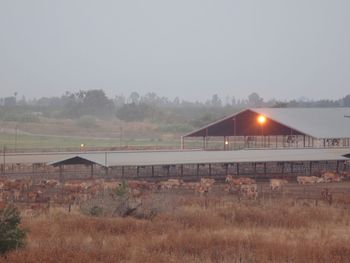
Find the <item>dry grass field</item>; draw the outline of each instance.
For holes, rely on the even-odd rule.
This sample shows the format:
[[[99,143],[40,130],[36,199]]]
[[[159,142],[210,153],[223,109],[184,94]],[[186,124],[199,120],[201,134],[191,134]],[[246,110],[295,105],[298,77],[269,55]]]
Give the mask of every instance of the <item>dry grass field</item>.
[[[119,218],[105,217],[95,217],[82,214],[78,209],[70,213],[59,209],[52,209],[49,214],[23,218],[22,226],[28,230],[28,238],[26,247],[8,254],[5,258],[1,258],[0,262],[140,262],[350,262],[350,211],[348,207],[337,205],[330,206],[321,202],[316,206],[307,202],[297,202],[293,199],[272,199],[252,201],[244,200],[240,202],[231,196],[211,197],[172,195],[171,193],[157,198],[152,197],[159,210],[156,216],[142,219],[131,217]]]

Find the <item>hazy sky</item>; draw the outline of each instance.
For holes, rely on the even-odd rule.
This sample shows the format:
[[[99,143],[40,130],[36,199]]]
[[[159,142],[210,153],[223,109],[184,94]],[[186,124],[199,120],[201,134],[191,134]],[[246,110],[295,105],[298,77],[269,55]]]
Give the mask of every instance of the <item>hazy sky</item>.
[[[75,91],[82,89],[103,89],[111,96],[122,93],[127,96],[132,90],[141,93],[154,92],[164,96],[203,100],[216,93],[223,97],[227,95],[242,98],[255,91],[265,98],[297,98],[302,96],[317,98],[338,98],[350,93],[350,0],[196,0],[93,0],[0,0],[0,97],[12,95],[16,90],[20,96],[33,97],[60,95],[68,90]]]

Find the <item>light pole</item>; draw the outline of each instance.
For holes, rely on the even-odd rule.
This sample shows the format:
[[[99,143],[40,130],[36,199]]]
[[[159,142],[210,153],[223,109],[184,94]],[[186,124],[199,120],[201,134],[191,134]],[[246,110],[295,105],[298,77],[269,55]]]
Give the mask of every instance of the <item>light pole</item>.
[[[225,150],[227,150],[229,145],[229,141],[225,138],[224,147]]]
[[[257,119],[258,122],[261,126],[261,134],[263,143],[263,147],[265,146],[264,142],[263,127],[266,122],[267,119],[266,118],[264,115],[259,115]]]

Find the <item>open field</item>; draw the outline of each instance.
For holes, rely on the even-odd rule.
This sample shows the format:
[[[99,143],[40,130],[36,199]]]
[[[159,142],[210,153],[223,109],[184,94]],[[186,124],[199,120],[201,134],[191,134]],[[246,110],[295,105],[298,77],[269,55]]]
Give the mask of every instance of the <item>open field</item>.
[[[58,150],[66,148],[74,148],[78,149],[82,143],[88,148],[111,148],[140,147],[153,147],[151,148],[160,147],[179,147],[180,143],[179,140],[175,140],[165,141],[158,139],[124,139],[120,140],[119,138],[114,139],[110,138],[100,138],[86,137],[72,136],[38,135],[31,135],[23,134],[17,135],[17,143],[14,134],[0,133],[0,146],[4,146],[9,149],[43,149]]]
[[[153,205],[163,208],[158,214],[149,219],[97,217],[84,215],[77,211],[69,213],[55,208],[48,214],[33,218],[25,217],[22,226],[30,231],[26,248],[8,254],[1,262],[349,262],[350,254],[350,209],[322,204],[315,206],[294,203],[291,199],[275,199],[263,202],[245,201],[238,203],[235,199],[215,197],[208,198],[195,196],[188,197],[174,196],[170,194]]]
[[[108,120],[110,121],[96,119],[96,123],[90,127],[84,127],[80,126],[77,120],[63,119],[49,119],[43,118],[40,122],[34,123],[21,123],[5,121],[0,121],[0,147],[5,146],[12,149],[43,148],[52,148],[56,149],[78,147],[83,143],[88,147],[126,147],[130,146],[135,147],[180,147],[180,133],[170,132],[165,132],[161,130],[161,125],[148,122],[122,122],[116,119]]]

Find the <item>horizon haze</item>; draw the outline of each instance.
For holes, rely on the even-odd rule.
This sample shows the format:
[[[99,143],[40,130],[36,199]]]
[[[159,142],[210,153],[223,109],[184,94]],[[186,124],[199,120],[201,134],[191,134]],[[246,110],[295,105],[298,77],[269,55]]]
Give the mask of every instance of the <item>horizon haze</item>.
[[[337,99],[349,94],[350,74],[350,32],[349,1],[341,0],[332,1],[320,0],[300,1],[257,0],[245,1],[241,0],[231,1],[226,0],[212,1],[187,0],[171,1],[152,0],[146,1],[97,1],[75,0],[50,1],[38,0],[29,1],[5,0],[0,2],[0,81],[1,97],[10,96],[15,92],[28,98],[48,96],[60,96],[66,91],[102,89],[110,96],[122,94],[127,95],[134,91],[140,93],[155,92],[161,96],[202,101],[214,95],[244,98],[254,91],[265,99],[277,98],[282,100],[304,97],[314,99]]]

